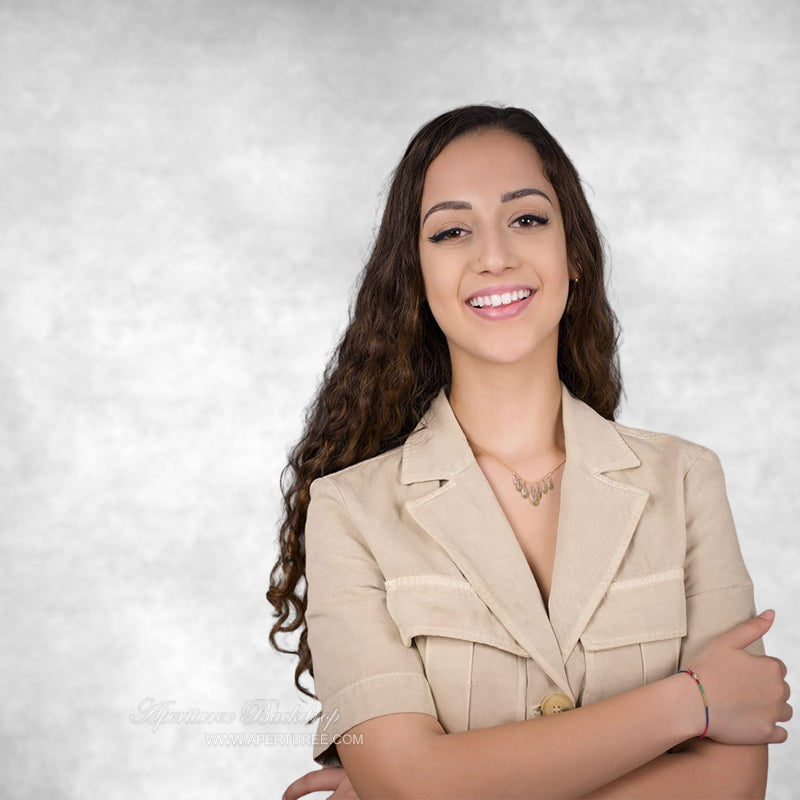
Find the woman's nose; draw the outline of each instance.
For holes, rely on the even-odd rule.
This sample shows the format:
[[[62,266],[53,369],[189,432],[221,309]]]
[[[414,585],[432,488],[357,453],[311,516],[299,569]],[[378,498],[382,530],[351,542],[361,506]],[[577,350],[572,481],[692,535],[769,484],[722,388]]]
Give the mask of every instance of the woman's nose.
[[[478,238],[475,264],[477,271],[495,273],[519,266],[519,260],[514,249],[505,232],[501,230],[488,229],[483,231]]]

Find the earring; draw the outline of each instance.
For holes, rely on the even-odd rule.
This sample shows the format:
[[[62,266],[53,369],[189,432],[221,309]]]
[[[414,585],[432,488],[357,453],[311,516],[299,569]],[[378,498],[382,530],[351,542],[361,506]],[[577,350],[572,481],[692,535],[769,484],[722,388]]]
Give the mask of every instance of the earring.
[[[576,277],[570,281],[570,290],[568,294],[568,298],[565,310],[565,314],[569,314],[573,308],[574,302],[574,295],[577,290],[578,281],[580,280]]]

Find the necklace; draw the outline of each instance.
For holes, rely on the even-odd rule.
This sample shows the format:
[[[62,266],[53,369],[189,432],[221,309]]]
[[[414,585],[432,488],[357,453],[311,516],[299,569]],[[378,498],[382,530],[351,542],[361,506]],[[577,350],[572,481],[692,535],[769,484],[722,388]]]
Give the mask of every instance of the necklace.
[[[522,497],[528,499],[534,507],[538,505],[543,495],[554,488],[552,479],[552,475],[566,462],[565,458],[559,465],[549,472],[542,478],[534,482],[529,482],[522,478],[515,470],[511,470],[514,484],[515,487]],[[510,469],[505,463],[506,469]]]
[[[528,481],[521,477],[516,470],[506,464],[501,460],[487,451],[480,449],[480,453],[489,455],[497,461],[512,473],[512,479],[516,489],[524,499],[528,499],[533,506],[538,506],[543,496],[554,488],[552,477],[554,473],[565,464],[566,458],[557,466],[537,481]],[[470,443],[474,451],[476,447]]]

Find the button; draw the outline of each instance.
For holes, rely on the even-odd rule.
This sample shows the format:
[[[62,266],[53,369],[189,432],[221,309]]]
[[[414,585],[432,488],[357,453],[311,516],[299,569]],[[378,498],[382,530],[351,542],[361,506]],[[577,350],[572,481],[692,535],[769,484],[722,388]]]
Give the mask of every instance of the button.
[[[546,696],[542,701],[540,706],[542,715],[549,716],[573,709],[574,705],[570,698],[566,695],[562,693],[553,693]]]

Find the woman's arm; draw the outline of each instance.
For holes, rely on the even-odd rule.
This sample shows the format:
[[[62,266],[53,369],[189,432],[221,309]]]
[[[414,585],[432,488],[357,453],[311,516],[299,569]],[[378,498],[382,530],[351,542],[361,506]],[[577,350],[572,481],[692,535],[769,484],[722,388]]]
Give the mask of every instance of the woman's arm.
[[[690,785],[693,774],[700,785],[698,796],[713,796],[716,780],[729,755],[707,758],[712,748],[679,761],[659,760],[668,749],[702,732],[705,719],[698,689],[685,675],[675,675],[609,699],[559,715],[481,729],[445,734],[435,718],[421,714],[392,714],[373,718],[352,728],[350,741],[337,746],[342,763],[361,800],[376,798],[525,798],[577,798],[604,787],[655,760],[648,771],[627,779],[630,792],[639,780],[639,792],[674,770],[673,763],[684,768],[681,780]],[[788,690],[782,679],[786,669],[774,659],[750,655],[742,649],[766,633],[772,617],[750,619],[715,640],[697,656],[696,667],[714,698],[709,735],[731,744],[778,742],[786,739],[786,731],[773,723],[789,719]],[[755,763],[752,772],[738,776],[757,787],[759,766]],[[737,674],[737,681],[727,679],[732,670]]]
[[[649,800],[673,800],[676,796],[688,800],[764,800],[767,778],[767,749],[766,745],[746,746],[723,745],[710,740],[693,740],[679,753],[670,753],[662,755],[640,768],[584,796],[583,800],[640,800],[645,797]],[[332,791],[331,800],[360,800],[343,768],[327,768],[307,773],[287,787],[282,800],[295,800],[311,792]]]
[[[650,800],[672,800],[677,797],[687,800],[763,800],[766,790],[768,753],[766,745],[742,746],[726,745],[710,740],[694,740],[679,752],[662,755],[640,768],[584,796],[584,800],[639,800],[646,797]]]

